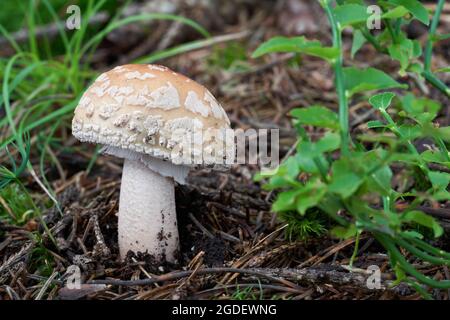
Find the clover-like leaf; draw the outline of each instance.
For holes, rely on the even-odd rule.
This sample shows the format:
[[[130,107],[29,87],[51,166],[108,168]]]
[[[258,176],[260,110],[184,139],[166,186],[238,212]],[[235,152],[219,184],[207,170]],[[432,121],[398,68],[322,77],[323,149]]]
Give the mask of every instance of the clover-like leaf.
[[[385,92],[383,93],[377,94],[373,96],[369,99],[369,102],[374,108],[382,110],[386,110],[390,105],[392,101],[395,96],[395,94],[391,92]]]

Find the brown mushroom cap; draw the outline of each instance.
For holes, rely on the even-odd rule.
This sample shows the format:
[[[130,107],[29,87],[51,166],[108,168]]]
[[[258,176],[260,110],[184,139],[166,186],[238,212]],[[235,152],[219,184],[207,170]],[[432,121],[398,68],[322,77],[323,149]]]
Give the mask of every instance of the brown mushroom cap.
[[[203,131],[203,137],[200,143],[203,150],[213,149],[225,158],[235,155],[233,150],[217,146],[228,139],[214,132],[230,128],[230,122],[224,110],[209,91],[203,86],[181,74],[174,72],[166,67],[157,65],[135,65],[119,66],[100,75],[84,94],[75,110],[72,125],[73,135],[81,141],[91,142],[150,155],[154,157],[166,160],[173,158],[173,149],[183,149],[186,137],[196,131]],[[202,166],[211,164],[210,159],[208,163],[201,162]]]

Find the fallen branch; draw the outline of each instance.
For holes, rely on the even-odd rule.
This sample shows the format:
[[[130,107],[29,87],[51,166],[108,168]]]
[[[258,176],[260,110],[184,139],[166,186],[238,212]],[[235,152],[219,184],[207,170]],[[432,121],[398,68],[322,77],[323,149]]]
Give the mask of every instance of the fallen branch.
[[[261,278],[286,285],[292,288],[298,288],[298,285],[312,285],[329,284],[343,286],[343,285],[354,286],[366,291],[370,291],[367,285],[368,274],[363,270],[358,269],[352,273],[341,267],[328,267],[321,266],[299,269],[291,268],[257,268],[245,269],[221,267],[217,268],[208,268],[200,269],[195,271],[197,275],[228,273],[235,273],[248,276],[246,278],[253,280],[260,280]],[[156,276],[150,279],[132,280],[104,279],[106,280],[94,280],[87,282],[90,284],[101,284],[121,286],[144,286],[162,282],[171,281],[190,276],[194,272],[191,270],[183,271],[169,273],[164,275]],[[391,290],[392,281],[386,280],[387,276],[382,275],[380,281],[380,285],[375,289],[380,290]]]

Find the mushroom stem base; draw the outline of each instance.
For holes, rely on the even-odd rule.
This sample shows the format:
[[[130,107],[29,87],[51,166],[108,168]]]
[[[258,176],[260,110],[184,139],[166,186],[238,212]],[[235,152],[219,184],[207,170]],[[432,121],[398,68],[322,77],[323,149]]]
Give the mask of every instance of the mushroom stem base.
[[[175,262],[179,242],[175,202],[174,183],[173,179],[164,177],[150,169],[139,161],[125,159],[123,169],[120,195],[118,231],[120,255],[123,260],[129,251],[148,253],[154,256],[157,260]]]

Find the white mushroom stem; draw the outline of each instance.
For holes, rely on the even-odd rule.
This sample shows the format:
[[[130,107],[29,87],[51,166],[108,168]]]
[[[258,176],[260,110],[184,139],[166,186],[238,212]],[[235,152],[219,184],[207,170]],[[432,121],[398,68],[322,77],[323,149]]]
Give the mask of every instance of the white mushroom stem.
[[[118,239],[121,258],[124,259],[129,250],[136,252],[147,252],[159,260],[166,260],[174,263],[179,241],[175,202],[174,182],[173,178],[164,177],[149,168],[138,160],[124,159],[120,196],[118,229],[119,239]]]

